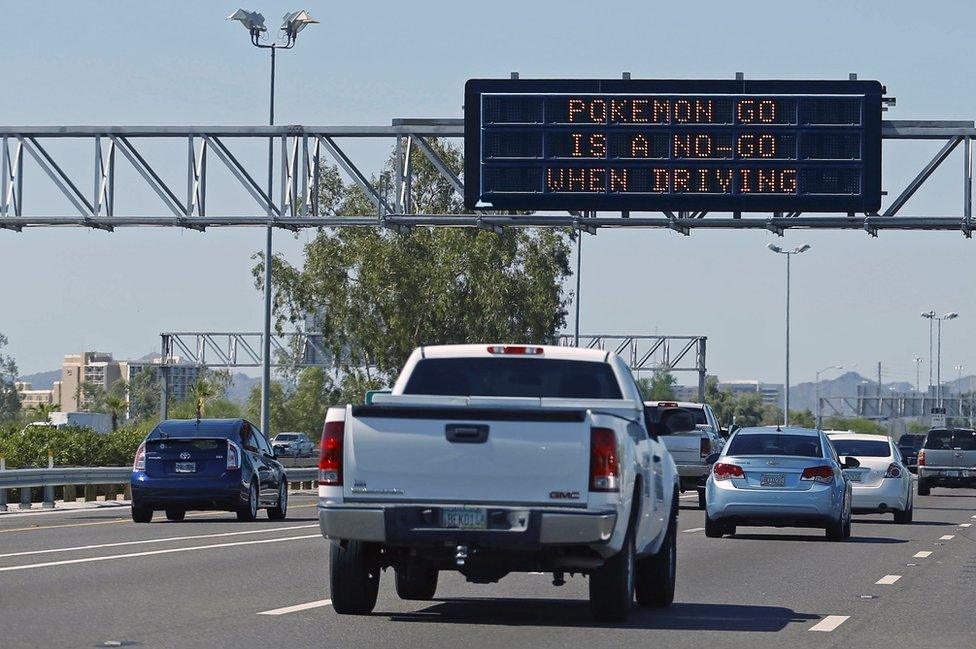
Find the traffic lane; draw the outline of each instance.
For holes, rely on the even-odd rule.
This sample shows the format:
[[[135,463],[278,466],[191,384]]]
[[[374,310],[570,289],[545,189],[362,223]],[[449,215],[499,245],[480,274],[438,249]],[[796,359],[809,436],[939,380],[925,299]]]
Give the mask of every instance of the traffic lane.
[[[168,522],[163,512],[157,512],[151,524],[136,524],[131,521],[130,509],[126,506],[107,511],[100,509],[49,514],[27,515],[8,521],[0,519],[0,555],[10,553],[135,541],[150,538],[237,531],[242,525],[233,513],[217,511],[188,512],[185,520],[179,523]],[[315,495],[305,494],[290,494],[288,517],[285,522],[313,522],[317,520]],[[259,511],[257,525],[282,524],[282,521],[269,521],[265,512]]]

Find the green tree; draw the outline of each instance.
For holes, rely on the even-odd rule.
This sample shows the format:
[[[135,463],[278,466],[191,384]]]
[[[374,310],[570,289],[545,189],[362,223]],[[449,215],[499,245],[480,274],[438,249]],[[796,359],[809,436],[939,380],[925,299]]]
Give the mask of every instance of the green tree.
[[[914,420],[907,423],[906,432],[910,434],[925,434],[929,431],[929,426],[924,423],[923,421]]]
[[[269,390],[269,430],[263,432],[269,439],[278,433],[292,430],[292,422],[287,402],[288,397],[282,384],[277,381],[272,381]],[[255,385],[251,390],[245,408],[245,416],[253,422],[260,422],[261,408],[261,385]]]
[[[0,353],[0,421],[16,418],[21,408],[21,402],[14,383],[19,372],[15,361],[11,356]],[[8,339],[0,333],[0,352],[8,343]]]
[[[830,417],[825,420],[824,425],[824,430],[835,430],[848,431],[865,434],[888,435],[884,426],[876,421],[861,417],[847,418],[835,415]]]
[[[111,416],[111,423],[113,432],[118,429],[118,422],[120,417],[125,417],[128,409],[128,384],[123,380],[118,380],[112,386],[102,401],[103,411]]]
[[[761,395],[757,392],[750,392],[733,396],[733,410],[735,423],[741,427],[757,426],[768,423],[777,423],[774,419],[779,409],[770,410],[763,402]]]
[[[644,399],[650,401],[673,400],[676,398],[675,393],[675,389],[677,385],[677,380],[671,373],[664,371],[656,372],[649,378],[642,378],[637,383]]]
[[[48,421],[51,413],[59,411],[60,405],[55,403],[39,403],[26,410],[24,414],[24,419],[25,423],[44,421]]]
[[[790,410],[790,425],[800,427],[815,429],[816,427],[816,419],[813,413],[808,409],[801,411]]]
[[[160,410],[161,388],[161,382],[158,368],[150,367],[136,373],[129,385],[130,414],[137,423],[151,420],[158,416]]]
[[[388,385],[415,346],[478,341],[550,342],[565,323],[568,298],[563,288],[569,273],[570,233],[558,230],[530,231],[511,227],[499,234],[467,228],[415,228],[401,232],[371,228],[342,228],[337,231],[321,230],[305,247],[304,262],[299,268],[280,257],[273,258],[276,325],[280,331],[286,322],[299,326],[310,312],[318,316],[325,342],[344,373],[339,383],[351,382],[357,390],[364,385]],[[414,151],[411,201],[417,213],[444,214],[464,208],[460,198],[420,151]],[[324,168],[319,193],[324,213],[367,216],[376,211],[358,186],[344,184],[335,168]],[[431,145],[455,173],[462,172],[462,152],[457,146],[432,139]],[[257,289],[262,290],[263,258],[253,270]],[[392,158],[382,175],[387,185],[394,166]]]

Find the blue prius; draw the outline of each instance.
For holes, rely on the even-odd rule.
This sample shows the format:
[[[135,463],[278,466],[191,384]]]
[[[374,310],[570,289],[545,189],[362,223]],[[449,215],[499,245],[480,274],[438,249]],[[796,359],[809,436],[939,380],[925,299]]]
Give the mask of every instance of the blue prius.
[[[287,478],[268,441],[258,428],[245,419],[164,420],[152,430],[136,452],[131,475],[132,517],[135,522],[146,523],[151,521],[154,511],[163,510],[170,521],[182,521],[187,510],[223,510],[236,512],[239,521],[255,520],[259,508],[266,508],[270,519],[283,520],[287,511]]]

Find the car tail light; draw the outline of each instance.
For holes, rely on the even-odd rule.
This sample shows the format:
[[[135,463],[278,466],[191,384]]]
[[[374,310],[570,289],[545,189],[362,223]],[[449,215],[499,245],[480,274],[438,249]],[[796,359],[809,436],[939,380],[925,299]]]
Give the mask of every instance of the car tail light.
[[[829,466],[823,466],[809,467],[804,470],[801,476],[801,480],[813,480],[820,483],[828,484],[833,481],[834,473],[833,469]]]
[[[887,478],[899,478],[901,475],[901,471],[897,464],[891,463],[888,468],[884,477]]]
[[[135,472],[145,470],[145,458],[146,454],[145,449],[145,442],[142,442],[138,448],[135,455],[132,470]]]
[[[711,453],[711,442],[707,437],[703,436],[700,440],[700,458],[707,458]]]
[[[713,467],[713,473],[714,479],[718,481],[731,479],[732,478],[744,478],[744,472],[741,466],[724,463],[716,463]]]
[[[601,492],[619,492],[619,466],[616,435],[612,429],[593,427],[591,431],[590,486],[590,491]]]
[[[536,346],[525,346],[503,345],[494,345],[487,348],[488,352],[494,354],[523,355],[539,355],[543,354],[543,348]]]
[[[232,441],[228,440],[226,470],[233,470],[241,468],[241,452],[237,444]]]
[[[342,486],[343,482],[342,468],[343,452],[344,421],[326,421],[321,442],[321,449],[319,463],[319,473],[318,482],[319,486]]]
[[[924,449],[918,451],[917,460],[917,465],[920,466],[924,466],[925,464],[925,453]]]

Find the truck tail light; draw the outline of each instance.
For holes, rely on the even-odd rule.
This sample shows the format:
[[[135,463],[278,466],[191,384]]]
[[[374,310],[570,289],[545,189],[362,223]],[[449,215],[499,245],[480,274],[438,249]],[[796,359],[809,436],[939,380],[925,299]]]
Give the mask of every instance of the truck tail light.
[[[804,469],[800,480],[812,480],[819,483],[828,484],[833,481],[834,473],[833,469],[830,466],[825,465],[821,466],[811,467]]]
[[[884,478],[899,478],[901,475],[901,471],[899,467],[895,463],[891,463],[888,468],[885,474]]]
[[[593,427],[591,431],[590,486],[590,491],[597,492],[619,492],[619,481],[620,475],[616,435],[612,429]]]
[[[920,466],[925,466],[925,453],[924,449],[922,449],[918,451],[917,460],[917,465]]]
[[[227,452],[226,469],[231,470],[239,469],[241,466],[241,452],[237,444],[232,441],[228,440]]]
[[[704,459],[708,457],[711,453],[711,442],[706,436],[702,436],[700,440],[700,457]]]
[[[715,481],[727,480],[733,478],[744,478],[744,472],[741,466],[725,463],[716,463],[713,467],[713,476]]]
[[[342,470],[343,454],[344,421],[326,421],[321,442],[321,449],[319,462],[318,481],[318,486],[343,486],[343,474]]]
[[[146,455],[145,446],[145,441],[139,445],[139,446],[135,454],[132,470],[133,472],[144,471],[145,469],[145,459]]]
[[[488,352],[492,354],[519,355],[539,355],[543,354],[543,348],[538,346],[495,345],[494,345],[487,348]]]

